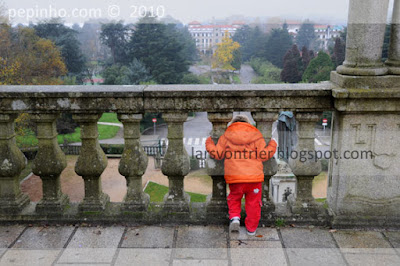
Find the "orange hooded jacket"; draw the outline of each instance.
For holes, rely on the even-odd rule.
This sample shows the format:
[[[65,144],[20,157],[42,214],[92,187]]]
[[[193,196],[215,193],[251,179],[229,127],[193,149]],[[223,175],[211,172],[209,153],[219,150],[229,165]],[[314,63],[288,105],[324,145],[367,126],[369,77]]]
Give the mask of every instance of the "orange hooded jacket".
[[[206,149],[212,159],[213,158],[219,160],[225,159],[224,163],[225,179],[228,184],[235,183],[249,183],[264,182],[263,164],[262,163],[272,158],[276,151],[277,145],[276,140],[271,140],[267,146],[265,141],[260,131],[249,123],[243,122],[235,122],[230,125],[225,132],[219,139],[216,146],[210,136],[206,141]]]

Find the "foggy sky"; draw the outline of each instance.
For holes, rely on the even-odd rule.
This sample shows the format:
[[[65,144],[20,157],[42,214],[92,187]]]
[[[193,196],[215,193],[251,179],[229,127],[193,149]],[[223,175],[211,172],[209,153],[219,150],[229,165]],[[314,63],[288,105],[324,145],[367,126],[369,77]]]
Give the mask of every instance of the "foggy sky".
[[[303,20],[309,18],[316,21],[324,21],[334,23],[346,22],[348,13],[348,0],[237,0],[139,0],[135,1],[129,0],[3,0],[7,8],[13,10],[26,9],[30,9],[36,12],[40,9],[49,9],[50,7],[57,10],[64,9],[70,12],[73,8],[102,9],[102,18],[132,22],[137,19],[129,17],[134,14],[135,6],[139,8],[140,6],[153,7],[163,6],[165,10],[165,15],[169,15],[185,23],[188,23],[194,20],[203,21],[210,21],[214,18],[218,20],[235,15],[247,17],[260,18],[258,22],[265,22],[267,17],[279,17],[283,19],[294,19]],[[63,19],[68,23],[82,23],[89,18],[77,16],[79,17],[75,18],[67,17]],[[11,23],[27,23],[28,18],[16,16]],[[31,19],[33,22],[38,21],[36,17]],[[113,15],[109,17],[110,8]]]

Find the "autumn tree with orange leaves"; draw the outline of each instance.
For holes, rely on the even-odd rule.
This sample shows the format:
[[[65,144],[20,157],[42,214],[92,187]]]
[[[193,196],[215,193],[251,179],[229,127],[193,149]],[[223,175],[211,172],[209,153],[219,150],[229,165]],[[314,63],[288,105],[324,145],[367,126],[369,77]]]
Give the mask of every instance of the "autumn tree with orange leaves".
[[[227,71],[232,71],[236,70],[232,65],[232,64],[234,60],[234,52],[240,48],[240,44],[238,42],[234,42],[230,37],[228,32],[226,31],[223,38],[221,42],[217,44],[217,48],[214,54],[213,55],[213,59],[212,68],[216,69],[216,68]]]

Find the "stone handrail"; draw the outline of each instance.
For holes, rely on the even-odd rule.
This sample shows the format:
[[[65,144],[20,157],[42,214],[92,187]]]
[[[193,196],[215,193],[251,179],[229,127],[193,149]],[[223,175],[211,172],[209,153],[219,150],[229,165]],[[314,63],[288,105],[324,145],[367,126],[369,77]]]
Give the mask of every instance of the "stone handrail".
[[[319,84],[228,85],[160,85],[138,86],[0,86],[0,221],[19,221],[23,220],[38,221],[113,221],[117,220],[132,221],[157,222],[161,219],[174,219],[178,217],[181,222],[226,221],[226,186],[223,176],[223,162],[208,159],[208,174],[213,178],[213,191],[205,204],[191,204],[189,197],[183,190],[183,179],[189,173],[190,162],[183,143],[183,124],[186,120],[188,112],[206,111],[213,126],[212,136],[216,142],[231,119],[233,111],[249,111],[268,142],[271,137],[272,124],[276,119],[279,111],[289,110],[294,112],[299,123],[299,146],[303,149],[314,150],[314,128],[323,111],[333,110],[332,84],[327,82]],[[142,178],[147,166],[147,158],[140,143],[139,123],[145,112],[161,112],[168,126],[169,145],[163,160],[162,171],[169,179],[169,192],[160,206],[149,202],[149,196],[142,191]],[[118,170],[127,179],[127,195],[122,203],[110,203],[108,195],[104,194],[101,187],[101,174],[107,166],[107,160],[98,142],[97,121],[103,112],[115,112],[124,126],[125,147]],[[65,156],[57,143],[56,120],[63,112],[72,113],[74,120],[81,125],[82,147],[74,171],[84,179],[85,199],[78,204],[69,203],[68,197],[61,192],[60,175],[66,166]],[[18,177],[25,165],[25,161],[15,142],[14,121],[19,113],[29,113],[38,128],[39,149],[33,164],[33,172],[43,180],[43,198],[36,204],[30,203],[28,197],[20,192],[18,184]],[[306,205],[307,211],[304,221],[327,222],[316,217],[321,214],[310,210],[318,208],[311,195],[311,183],[314,176],[319,174],[321,165],[317,162],[312,165],[306,165],[293,161],[291,165],[299,180],[298,187],[299,195],[292,205],[293,214],[300,216],[305,212],[297,211]],[[265,165],[265,182],[263,193],[265,220],[274,222],[274,205],[269,198],[269,180],[276,172],[276,161],[270,160]],[[153,211],[157,207],[161,211]]]

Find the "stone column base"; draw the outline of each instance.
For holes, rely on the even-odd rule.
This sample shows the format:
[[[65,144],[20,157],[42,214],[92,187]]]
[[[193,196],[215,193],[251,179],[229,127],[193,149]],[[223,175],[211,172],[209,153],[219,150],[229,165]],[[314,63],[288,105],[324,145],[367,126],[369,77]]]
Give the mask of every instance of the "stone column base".
[[[17,214],[21,212],[23,208],[27,206],[30,202],[30,201],[29,197],[25,194],[23,194],[21,193],[17,198],[11,201],[3,200],[0,201],[0,214]]]
[[[295,201],[292,199],[288,200],[288,205],[291,215],[289,219],[296,223],[313,224],[322,224],[320,225],[326,224],[327,219],[329,215],[328,214],[328,210],[320,203],[314,201],[304,202]]]
[[[393,88],[400,87],[400,76],[388,75],[390,76],[354,76],[344,75],[340,74],[335,71],[331,71],[331,82],[338,86],[342,88],[355,88],[359,89],[366,88],[364,89],[381,88]]]
[[[122,209],[125,212],[146,212],[148,208],[150,200],[150,196],[146,193],[142,193],[141,198],[142,199],[136,200],[129,200],[127,202],[125,198]]]
[[[220,199],[212,199],[212,195],[208,195],[207,197],[206,204],[206,214],[207,220],[214,221],[223,221],[229,219],[229,211],[226,198]]]
[[[58,199],[54,201],[45,200],[45,202],[43,199],[38,202],[36,206],[36,212],[42,214],[56,215],[60,215],[63,214],[65,208],[68,204],[69,203],[69,199],[67,195],[63,194],[62,195],[59,199]]]
[[[163,211],[169,213],[189,213],[190,211],[189,202],[190,204],[190,197],[187,193],[183,192],[183,198],[176,199],[174,198],[169,198],[169,194],[164,195],[164,204]]]
[[[106,207],[107,203],[109,203],[110,199],[108,195],[102,192],[99,198],[100,199],[84,199],[80,205],[79,206],[79,211],[80,213],[91,212],[100,213],[104,211]]]

